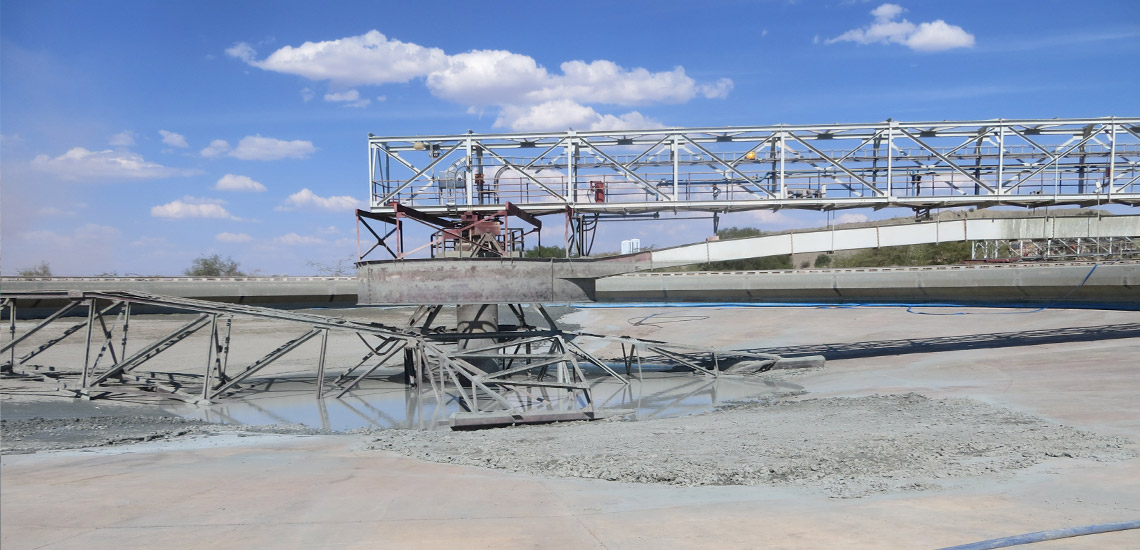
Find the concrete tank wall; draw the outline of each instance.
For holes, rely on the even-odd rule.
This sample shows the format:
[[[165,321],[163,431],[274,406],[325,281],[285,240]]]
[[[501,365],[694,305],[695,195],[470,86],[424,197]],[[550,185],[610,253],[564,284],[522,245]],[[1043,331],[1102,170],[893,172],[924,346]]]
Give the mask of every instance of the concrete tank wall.
[[[1044,303],[1099,305],[1110,307],[1140,307],[1140,262],[1095,265],[939,266],[907,268],[876,268],[755,272],[712,272],[628,274],[599,280],[596,286],[597,300],[604,302],[655,301],[676,302],[725,301],[843,303],[847,302],[962,303]]]

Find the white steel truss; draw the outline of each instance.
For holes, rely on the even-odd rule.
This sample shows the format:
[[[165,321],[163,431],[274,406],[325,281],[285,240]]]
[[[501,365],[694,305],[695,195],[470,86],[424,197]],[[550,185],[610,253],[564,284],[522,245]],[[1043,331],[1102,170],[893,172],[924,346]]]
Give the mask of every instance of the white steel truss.
[[[494,213],[508,203],[533,214],[571,211],[614,215],[680,211],[721,213],[761,209],[792,208],[825,210],[864,207],[908,207],[916,210],[958,206],[1016,206],[1140,204],[1140,118],[1114,118],[871,123],[794,126],[727,127],[577,132],[385,137],[369,136],[370,212],[391,215],[395,202],[425,213],[447,216],[465,212]]]

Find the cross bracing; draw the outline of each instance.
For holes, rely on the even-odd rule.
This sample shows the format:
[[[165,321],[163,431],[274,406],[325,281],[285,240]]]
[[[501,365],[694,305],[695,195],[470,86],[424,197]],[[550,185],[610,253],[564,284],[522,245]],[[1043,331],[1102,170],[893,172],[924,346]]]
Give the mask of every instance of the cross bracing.
[[[959,206],[1016,205],[1030,207],[1065,204],[1140,204],[1140,118],[1113,118],[916,122],[889,121],[869,124],[792,125],[606,131],[382,137],[369,135],[370,211],[389,215],[398,203],[429,214],[494,213],[509,203],[535,215],[573,210],[582,213],[617,214],[690,211],[719,213],[772,208],[831,209],[866,207],[907,207],[917,209]]]

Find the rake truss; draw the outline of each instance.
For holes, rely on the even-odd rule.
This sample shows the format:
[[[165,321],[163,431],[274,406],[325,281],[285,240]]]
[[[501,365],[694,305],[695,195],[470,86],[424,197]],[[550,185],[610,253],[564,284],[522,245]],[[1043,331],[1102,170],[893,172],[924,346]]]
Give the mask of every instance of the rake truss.
[[[128,395],[160,396],[203,405],[242,395],[258,384],[257,373],[311,340],[319,341],[319,355],[315,366],[316,396],[342,398],[382,367],[402,364],[411,383],[433,393],[437,403],[457,402],[468,415],[452,423],[458,427],[488,423],[538,422],[595,417],[591,386],[599,378],[587,376],[587,368],[625,383],[645,357],[715,377],[721,375],[720,362],[745,359],[770,368],[780,359],[773,355],[561,331],[540,304],[532,306],[549,326],[545,329],[529,324],[523,305],[510,305],[518,325],[501,325],[497,332],[464,333],[441,328],[434,321],[444,306],[421,306],[403,328],[266,308],[124,292],[40,292],[5,294],[1,305],[9,315],[8,340],[1,348],[3,374],[37,378],[57,390],[88,398]],[[231,344],[242,337],[242,320],[270,319],[295,328],[295,334],[247,365],[230,365]],[[131,314],[132,306],[160,307],[169,311],[192,314],[182,325],[154,339],[139,343],[137,324],[150,318]],[[59,311],[17,334],[18,304],[62,296],[70,300]],[[330,333],[350,336],[363,345],[364,356],[353,365],[327,363]],[[153,359],[177,345],[202,351],[190,368],[148,370]],[[47,352],[78,333],[85,343],[68,349],[81,355],[51,366],[33,361],[47,357]],[[610,364],[591,353],[588,348],[620,343],[621,356]],[[77,322],[67,316],[86,312],[86,318]]]
[[[695,128],[635,131],[496,134],[469,134],[447,136],[369,137],[370,213],[391,216],[397,205],[411,206],[421,212],[453,217],[465,212],[493,214],[508,204],[537,215],[566,212],[624,215],[684,211],[720,213],[757,209],[796,208],[821,210],[863,207],[909,207],[917,210],[937,207],[1011,205],[1031,207],[1061,204],[1140,204],[1140,118],[1114,118],[921,122],[787,126]]]

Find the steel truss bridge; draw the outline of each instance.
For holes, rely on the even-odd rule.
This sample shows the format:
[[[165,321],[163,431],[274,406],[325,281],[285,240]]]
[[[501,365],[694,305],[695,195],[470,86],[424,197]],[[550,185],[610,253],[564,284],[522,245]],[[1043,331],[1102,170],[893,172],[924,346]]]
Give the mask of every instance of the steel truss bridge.
[[[369,213],[393,217],[401,206],[429,215],[454,218],[466,212],[489,216],[509,206],[534,215],[564,212],[619,216],[684,212],[724,213],[760,209],[790,208],[824,210],[866,207],[906,207],[918,211],[942,207],[1014,205],[1020,206],[1140,204],[1140,117],[1111,118],[916,122],[889,121],[866,124],[792,125],[577,132],[369,137]]]

